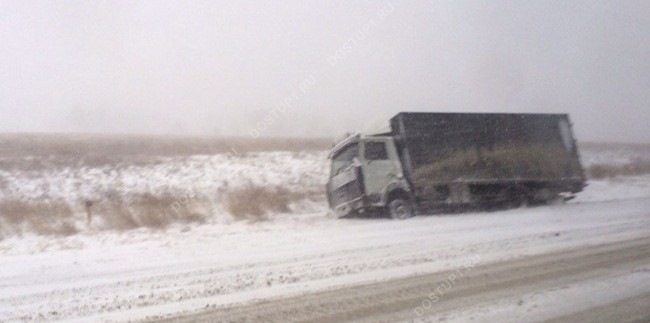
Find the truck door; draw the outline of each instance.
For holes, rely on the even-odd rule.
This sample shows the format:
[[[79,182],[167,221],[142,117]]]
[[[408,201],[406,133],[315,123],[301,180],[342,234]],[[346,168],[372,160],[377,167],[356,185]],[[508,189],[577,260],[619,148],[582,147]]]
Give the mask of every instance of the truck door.
[[[371,139],[363,141],[362,166],[362,170],[366,190],[366,194],[372,202],[378,203],[384,189],[392,182],[396,180],[398,176],[398,170],[396,165],[396,161],[392,157],[397,154],[389,148],[394,147],[387,144],[387,139]]]

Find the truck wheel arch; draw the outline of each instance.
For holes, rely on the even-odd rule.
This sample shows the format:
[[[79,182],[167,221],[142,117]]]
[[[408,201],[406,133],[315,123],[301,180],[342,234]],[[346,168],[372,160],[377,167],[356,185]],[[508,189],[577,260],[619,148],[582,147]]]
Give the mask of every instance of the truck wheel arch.
[[[398,199],[402,199],[409,202],[413,205],[413,197],[411,193],[402,187],[396,185],[394,186],[389,186],[386,191],[385,198],[385,205],[389,205],[393,200]]]
[[[403,220],[411,217],[415,215],[415,207],[412,196],[404,189],[399,188],[393,190],[389,192],[386,198],[386,211],[390,217],[394,219]]]
[[[389,202],[397,198],[401,198],[406,200],[410,200],[411,199],[410,194],[403,189],[401,188],[393,188],[388,190],[387,191],[386,198],[386,202]]]

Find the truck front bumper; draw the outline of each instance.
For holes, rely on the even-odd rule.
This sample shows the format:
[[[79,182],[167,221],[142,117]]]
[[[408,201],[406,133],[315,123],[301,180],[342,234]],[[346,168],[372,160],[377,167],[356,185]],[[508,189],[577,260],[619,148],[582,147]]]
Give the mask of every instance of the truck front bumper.
[[[358,198],[350,201],[336,206],[333,210],[335,214],[339,217],[344,217],[350,214],[355,211],[362,210],[366,208],[366,204],[363,197]]]

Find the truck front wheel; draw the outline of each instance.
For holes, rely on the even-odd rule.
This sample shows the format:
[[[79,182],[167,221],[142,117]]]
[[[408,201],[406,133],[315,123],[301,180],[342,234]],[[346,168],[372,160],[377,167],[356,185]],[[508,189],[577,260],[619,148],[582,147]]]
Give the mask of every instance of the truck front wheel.
[[[393,200],[389,203],[387,207],[389,215],[392,219],[401,220],[407,219],[413,217],[414,213],[412,205],[409,201],[399,198]]]

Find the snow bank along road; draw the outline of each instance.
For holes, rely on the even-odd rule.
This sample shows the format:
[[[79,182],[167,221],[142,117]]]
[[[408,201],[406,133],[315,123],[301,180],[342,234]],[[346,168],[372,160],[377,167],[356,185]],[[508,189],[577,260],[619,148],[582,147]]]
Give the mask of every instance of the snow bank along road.
[[[48,245],[68,246],[32,254],[6,251],[0,259],[0,321],[51,320],[81,321],[176,320],[304,320],[437,320],[512,321],[561,318],[590,319],[590,308],[609,313],[611,307],[623,309],[641,319],[647,314],[636,304],[647,305],[650,291],[650,197],[637,199],[579,203],[499,212],[417,217],[406,221],[379,219],[333,220],[319,214],[279,217],[271,221],[253,224],[205,225],[190,231],[136,232],[70,237],[60,241],[48,241]]]

